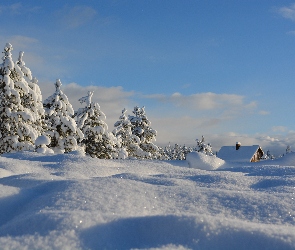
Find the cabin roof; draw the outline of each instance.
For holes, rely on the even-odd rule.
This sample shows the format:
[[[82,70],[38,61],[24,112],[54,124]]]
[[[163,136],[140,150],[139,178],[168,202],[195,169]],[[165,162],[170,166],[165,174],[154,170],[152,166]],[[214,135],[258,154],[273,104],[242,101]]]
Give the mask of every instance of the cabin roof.
[[[218,157],[226,161],[245,162],[250,162],[252,158],[257,151],[260,147],[259,145],[254,145],[250,146],[240,146],[238,150],[236,150],[236,146],[222,146],[217,155],[217,157]]]

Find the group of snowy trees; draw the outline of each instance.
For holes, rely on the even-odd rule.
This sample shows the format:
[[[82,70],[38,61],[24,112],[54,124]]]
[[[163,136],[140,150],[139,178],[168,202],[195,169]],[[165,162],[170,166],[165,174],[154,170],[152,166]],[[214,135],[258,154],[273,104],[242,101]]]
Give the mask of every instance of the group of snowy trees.
[[[93,92],[88,92],[87,96],[80,98],[79,102],[85,106],[75,112],[67,97],[61,89],[61,82],[58,78],[55,83],[55,92],[43,102],[37,78],[33,77],[30,69],[26,67],[23,58],[24,52],[20,52],[16,63],[12,58],[12,45],[8,42],[4,48],[2,62],[0,66],[0,154],[28,150],[44,153],[48,152],[63,153],[74,151],[80,151],[92,157],[108,159],[115,158],[123,159],[127,158],[148,159],[183,160],[189,152],[196,151],[205,153],[209,155],[213,155],[210,144],[205,144],[203,136],[201,141],[197,140],[197,148],[180,147],[176,144],[173,149],[170,145],[162,149],[153,143],[156,139],[157,131],[151,128],[151,123],[147,118],[144,107],[135,107],[130,116],[126,114],[127,110],[123,109],[118,121],[114,125],[114,130],[109,133],[105,115],[101,110],[99,104],[92,101]]]
[[[82,97],[79,101],[86,106],[75,112],[67,97],[61,90],[61,81],[58,79],[55,84],[56,91],[42,103],[42,95],[36,78],[32,76],[30,69],[26,67],[23,58],[24,53],[20,51],[18,61],[13,62],[12,57],[12,45],[8,42],[4,49],[3,61],[0,67],[0,154],[10,152],[29,150],[35,150],[38,152],[55,152],[60,153],[81,150],[93,157],[109,159],[112,158],[122,158],[131,157],[145,159],[162,159],[159,148],[152,142],[155,141],[157,132],[151,128],[151,123],[146,116],[144,107],[135,107],[132,115],[126,116],[126,109],[123,110],[118,122],[116,122],[114,131],[109,132],[108,127],[105,121],[105,114],[101,111],[98,103],[91,102],[93,92],[88,92],[88,96]]]
[[[196,138],[197,144],[195,147],[186,147],[185,145],[181,146],[177,144],[176,143],[174,147],[169,144],[162,150],[162,155],[164,155],[165,159],[168,160],[185,160],[188,153],[189,154],[191,152],[198,152],[203,153],[209,156],[213,156],[214,154],[212,150],[212,147],[210,143],[205,144],[205,139],[203,135],[201,140],[197,139]]]

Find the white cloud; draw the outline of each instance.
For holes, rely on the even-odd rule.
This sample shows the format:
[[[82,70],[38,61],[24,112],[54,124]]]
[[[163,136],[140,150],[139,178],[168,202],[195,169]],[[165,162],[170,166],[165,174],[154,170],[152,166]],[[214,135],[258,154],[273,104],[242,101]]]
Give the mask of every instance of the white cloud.
[[[288,7],[285,6],[278,9],[278,13],[282,15],[284,18],[291,19],[293,21],[295,21],[295,3],[293,4],[292,4]]]
[[[221,109],[228,108],[226,109],[249,108],[256,108],[256,102],[246,103],[244,101],[244,96],[237,95],[233,94],[218,94],[209,92],[207,93],[199,93],[186,96],[179,93],[175,93],[170,96],[163,95],[159,94],[151,95],[146,95],[145,98],[155,99],[161,102],[165,102],[173,104],[180,107],[185,107],[196,110],[206,110]]]
[[[70,29],[77,28],[84,25],[93,19],[97,13],[93,8],[86,6],[76,6],[71,8],[67,7],[66,7],[62,10],[57,12],[57,14],[63,26]]]
[[[161,105],[166,104],[171,108],[173,108],[175,113],[189,113],[193,112],[197,114],[209,117],[217,117],[224,120],[228,120],[253,112],[257,106],[257,103],[254,101],[249,102],[245,102],[245,97],[243,96],[232,94],[218,94],[210,92],[206,93],[200,93],[189,95],[183,95],[179,93],[175,93],[169,96],[160,94],[148,95],[142,96],[151,100],[157,101],[162,103]]]

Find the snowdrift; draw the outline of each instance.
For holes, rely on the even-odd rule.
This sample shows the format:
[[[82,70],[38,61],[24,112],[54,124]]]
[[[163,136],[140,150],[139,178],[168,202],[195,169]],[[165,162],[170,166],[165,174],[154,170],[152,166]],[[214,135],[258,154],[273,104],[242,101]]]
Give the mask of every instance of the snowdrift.
[[[187,155],[186,159],[188,163],[189,167],[194,168],[206,170],[214,170],[219,168],[225,164],[225,161],[215,156],[210,156],[203,153],[196,152],[192,152]]]
[[[25,152],[14,154],[5,154],[0,157],[0,249],[248,249],[295,249],[295,180],[294,153],[275,161],[266,161],[245,166],[240,165],[232,168],[212,170],[216,166],[222,164],[210,163],[199,155],[190,161],[195,167],[190,169],[184,161],[105,160],[103,160],[72,154],[50,155]],[[195,162],[205,164],[199,168]],[[211,171],[199,169],[210,167]]]

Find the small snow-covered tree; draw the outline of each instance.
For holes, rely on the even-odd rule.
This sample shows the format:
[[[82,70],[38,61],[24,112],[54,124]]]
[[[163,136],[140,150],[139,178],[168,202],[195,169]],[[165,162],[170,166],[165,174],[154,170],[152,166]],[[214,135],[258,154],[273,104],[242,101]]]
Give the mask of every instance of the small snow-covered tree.
[[[80,130],[84,133],[84,138],[81,144],[85,145],[85,150],[86,154],[92,156],[90,157],[105,159],[109,159],[118,157],[118,148],[120,145],[120,141],[112,133],[108,132],[108,127],[105,121],[106,117],[104,113],[100,109],[99,104],[91,102],[93,92],[88,92],[88,96],[80,98],[79,100],[81,104],[85,102],[86,106],[87,107],[81,108],[76,112],[75,111],[75,116],[77,120],[77,125]]]
[[[195,151],[203,153],[207,155],[211,155],[210,156],[214,155],[213,151],[212,150],[211,144],[210,143],[206,144],[205,141],[204,137],[203,135],[201,140],[196,139],[197,143],[197,145],[195,149]]]
[[[286,154],[292,153],[291,152],[291,146],[289,144],[286,149]]]
[[[139,139],[140,141],[140,145],[139,145],[142,150],[150,154],[150,156],[145,158],[159,158],[158,149],[158,147],[152,142],[156,140],[157,131],[151,128],[151,123],[148,119],[145,112],[145,107],[140,108],[136,106],[133,111],[134,116],[129,116],[129,119],[132,125],[132,134],[136,135]]]
[[[183,160],[184,158],[184,153],[182,151],[182,147],[180,146],[176,143],[173,149],[172,150],[171,154],[172,158],[172,160]]]
[[[77,149],[79,140],[80,142],[83,138],[83,134],[77,126],[75,121],[72,117],[74,113],[72,106],[69,101],[67,97],[62,91],[60,87],[62,86],[60,79],[57,79],[55,84],[56,90],[54,94],[50,96],[45,100],[43,104],[45,111],[45,121],[47,125],[48,129],[46,133],[50,138],[51,142],[49,146],[51,148],[56,152],[69,152]]]
[[[4,53],[3,62],[0,68],[0,153],[9,152],[28,150],[34,150],[34,143],[36,139],[40,134],[34,125],[35,119],[31,109],[24,106],[24,96],[29,93],[29,88],[18,65],[13,63],[11,51],[13,50],[11,43],[7,43],[4,49]]]
[[[270,150],[267,150],[267,152],[263,154],[262,159],[264,160],[271,159],[271,160],[275,159],[274,155],[271,154]]]
[[[122,114],[119,118],[119,122],[118,120],[114,125],[115,129],[114,128],[113,133],[116,137],[121,139],[121,149],[122,151],[126,151],[129,158],[146,158],[150,156],[149,153],[146,152],[141,149],[139,145],[140,145],[140,140],[138,136],[134,134],[132,134],[132,126],[133,126],[130,121],[127,117],[126,114],[127,110],[125,108],[122,110]]]
[[[169,142],[169,144],[164,148],[164,155],[167,160],[185,160],[187,154],[193,151],[194,150],[190,147],[186,147],[185,145],[181,146],[177,144],[176,143],[174,147],[172,147]]]

